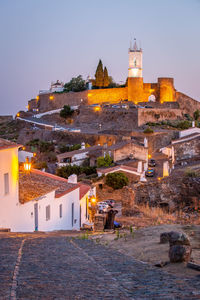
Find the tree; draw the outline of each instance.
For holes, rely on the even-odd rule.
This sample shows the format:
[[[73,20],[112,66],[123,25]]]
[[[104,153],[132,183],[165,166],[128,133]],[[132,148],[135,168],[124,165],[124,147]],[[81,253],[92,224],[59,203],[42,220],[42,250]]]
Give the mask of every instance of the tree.
[[[128,179],[123,173],[119,172],[117,173],[110,173],[106,175],[106,184],[114,189],[121,189],[122,187],[127,185],[128,183]]]
[[[104,75],[102,62],[100,59],[96,70],[95,77],[95,86],[99,87],[103,87],[104,79]]]
[[[70,92],[68,91],[79,92],[85,90],[86,90],[86,84],[81,75],[78,75],[80,76],[74,77],[73,77],[69,82],[64,85],[64,87],[65,91]]]
[[[194,113],[193,115],[195,120],[197,121],[199,119],[200,115],[200,111],[197,109]]]
[[[108,72],[106,67],[104,67],[104,78],[103,85],[104,87],[108,87],[110,83],[110,78],[109,80]]]
[[[103,167],[108,167],[112,165],[113,163],[113,161],[111,157],[107,154],[106,153],[105,157],[98,157],[97,160],[97,166],[98,168]]]
[[[64,105],[63,109],[60,111],[60,117],[67,119],[65,118],[69,117],[73,114],[73,110],[70,109],[72,108],[68,105]]]

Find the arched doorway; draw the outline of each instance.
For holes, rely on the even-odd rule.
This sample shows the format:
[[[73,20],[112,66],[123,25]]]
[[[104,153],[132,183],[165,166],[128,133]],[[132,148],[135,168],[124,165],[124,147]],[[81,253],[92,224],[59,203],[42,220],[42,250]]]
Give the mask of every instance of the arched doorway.
[[[156,100],[155,94],[154,96],[153,94],[149,96],[148,101],[151,102],[155,102]]]

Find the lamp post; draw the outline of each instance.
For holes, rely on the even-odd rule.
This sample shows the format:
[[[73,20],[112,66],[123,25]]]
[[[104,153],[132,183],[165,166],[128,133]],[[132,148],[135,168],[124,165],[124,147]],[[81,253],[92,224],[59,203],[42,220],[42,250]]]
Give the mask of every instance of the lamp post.
[[[26,162],[24,164],[24,169],[26,172],[30,172],[31,168],[31,162],[29,162],[29,158],[27,156],[26,158]]]

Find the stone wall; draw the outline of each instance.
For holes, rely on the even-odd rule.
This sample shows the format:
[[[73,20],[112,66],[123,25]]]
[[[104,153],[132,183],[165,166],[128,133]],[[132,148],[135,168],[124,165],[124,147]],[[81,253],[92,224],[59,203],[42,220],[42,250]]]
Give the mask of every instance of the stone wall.
[[[122,88],[117,88],[105,89],[101,89],[89,90],[88,93],[88,104],[103,103],[107,102],[112,103],[119,103],[119,101],[128,99],[128,88],[126,87]]]
[[[9,122],[13,120],[13,116],[11,115],[7,115],[9,116],[0,116],[0,124],[3,123]]]
[[[188,114],[192,116],[193,116],[194,110],[195,112],[198,108],[200,111],[200,102],[196,100],[195,100],[188,96],[180,92],[176,92],[176,101],[178,102],[179,106],[183,113]]]
[[[33,139],[38,139],[46,141],[51,141],[55,140],[57,143],[70,144],[76,144],[82,142],[89,143],[87,144],[94,145],[99,145],[97,144],[103,145],[106,143],[110,147],[113,143],[117,143],[120,139],[120,137],[114,135],[88,134],[83,133],[65,132],[49,131],[44,129],[36,130],[35,131],[31,129],[25,128],[21,130],[17,142],[21,144],[25,144],[29,141]]]
[[[193,178],[187,177],[182,174],[178,176],[172,176],[164,178],[160,181],[156,181],[145,183],[146,184],[140,183],[134,185],[135,203],[138,204],[147,204],[147,203],[151,206],[157,206],[164,207],[168,208],[171,212],[188,207],[189,208],[194,206],[198,199],[200,206],[200,197],[199,199],[200,191],[200,178]]]
[[[182,117],[182,113],[180,109],[175,109],[161,108],[150,109],[148,108],[139,108],[138,111],[138,126],[142,126],[142,125],[147,123],[148,122],[157,122],[169,120],[174,120],[181,119]]]
[[[200,157],[200,136],[195,139],[190,140],[186,141],[180,143],[172,144],[174,148],[174,152],[176,160],[177,161],[188,159],[195,157]]]

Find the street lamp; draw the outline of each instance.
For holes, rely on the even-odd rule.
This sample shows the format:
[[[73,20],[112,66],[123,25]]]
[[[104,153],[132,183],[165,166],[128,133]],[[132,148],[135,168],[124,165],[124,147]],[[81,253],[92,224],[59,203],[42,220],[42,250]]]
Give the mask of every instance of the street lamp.
[[[31,170],[31,162],[29,162],[29,158],[27,156],[26,158],[26,162],[24,164],[24,169],[27,173],[28,172]]]

